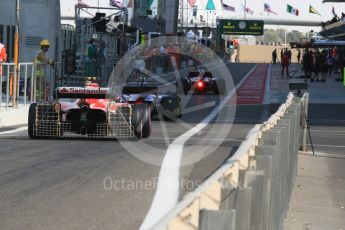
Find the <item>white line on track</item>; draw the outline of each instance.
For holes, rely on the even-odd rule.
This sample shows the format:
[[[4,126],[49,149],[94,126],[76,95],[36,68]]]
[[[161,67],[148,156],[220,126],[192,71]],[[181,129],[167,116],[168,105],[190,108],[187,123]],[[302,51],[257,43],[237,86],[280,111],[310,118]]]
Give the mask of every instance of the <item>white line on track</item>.
[[[313,156],[328,157],[334,158],[338,158],[345,159],[345,155],[337,154],[328,153],[320,152],[315,152],[315,155],[312,155],[314,154],[310,151],[303,153],[305,154]]]
[[[345,134],[345,131],[333,131],[321,130],[317,130],[311,129],[310,131],[313,133],[334,133],[341,134]]]
[[[225,122],[241,121],[246,122],[258,122],[258,119],[256,118],[250,119],[252,118],[244,119],[239,118],[231,119],[219,119],[214,118],[213,120],[212,118],[212,121]],[[184,118],[183,121],[194,122],[192,121],[196,119],[188,118]]]
[[[345,133],[330,133],[326,132],[324,133],[318,132],[314,132],[310,131],[312,136],[318,137],[320,138],[321,136],[321,138],[325,136],[341,137],[344,137],[345,135]]]
[[[228,131],[223,131],[219,130],[219,131],[210,130],[206,130],[206,131],[203,132],[203,131],[199,133],[200,135],[204,133],[204,132],[207,133],[228,133]],[[181,130],[175,129],[168,129],[168,132],[181,132]],[[163,131],[160,129],[154,129],[150,130],[153,132],[157,132],[161,133]],[[246,130],[248,129],[244,129],[242,130]]]
[[[340,123],[344,124],[345,122],[345,120],[337,119],[332,119],[334,120],[328,119],[309,119],[309,122],[315,122],[328,123],[335,124],[333,123],[337,124]]]
[[[28,127],[26,126],[25,126],[12,130],[0,132],[0,135],[8,134],[24,131],[28,129]]]
[[[142,230],[149,229],[173,208],[175,207],[178,201],[179,191],[179,177],[181,160],[183,152],[183,148],[186,141],[206,127],[219,112],[226,106],[228,102],[236,92],[236,91],[250,75],[255,69],[257,66],[256,64],[239,83],[220,103],[211,113],[198,124],[175,139],[169,146],[163,160],[159,175],[157,188],[150,208],[140,228]]]
[[[203,140],[208,141],[230,141],[239,142],[243,142],[243,140],[233,139],[220,139],[212,138],[214,139],[208,138],[203,138]],[[153,140],[163,140],[166,138],[159,138],[151,137],[148,139]],[[200,140],[200,138],[189,138],[189,140]],[[169,139],[173,139],[175,138],[171,138]]]
[[[337,148],[345,148],[345,146],[333,145],[323,145],[313,144],[314,147],[322,147]],[[309,146],[310,146],[310,144],[306,144]]]

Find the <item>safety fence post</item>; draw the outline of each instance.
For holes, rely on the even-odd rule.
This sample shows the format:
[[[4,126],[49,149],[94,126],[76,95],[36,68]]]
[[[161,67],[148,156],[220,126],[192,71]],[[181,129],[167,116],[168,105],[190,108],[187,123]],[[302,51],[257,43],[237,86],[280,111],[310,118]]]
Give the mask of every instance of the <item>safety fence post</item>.
[[[305,93],[304,97],[302,99],[302,104],[301,123],[303,131],[302,136],[302,143],[301,150],[304,152],[308,151],[306,146],[307,138],[308,125],[307,121],[308,113],[309,95],[308,93]]]

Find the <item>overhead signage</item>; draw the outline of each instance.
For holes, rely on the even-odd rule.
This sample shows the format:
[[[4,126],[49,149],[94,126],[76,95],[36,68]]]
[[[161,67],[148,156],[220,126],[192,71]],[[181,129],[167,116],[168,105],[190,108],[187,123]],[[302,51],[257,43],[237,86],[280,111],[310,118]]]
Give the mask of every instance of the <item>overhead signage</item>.
[[[264,29],[264,21],[260,20],[234,20],[220,19],[218,22],[218,31],[220,34],[227,35],[248,35],[259,36],[263,35]]]

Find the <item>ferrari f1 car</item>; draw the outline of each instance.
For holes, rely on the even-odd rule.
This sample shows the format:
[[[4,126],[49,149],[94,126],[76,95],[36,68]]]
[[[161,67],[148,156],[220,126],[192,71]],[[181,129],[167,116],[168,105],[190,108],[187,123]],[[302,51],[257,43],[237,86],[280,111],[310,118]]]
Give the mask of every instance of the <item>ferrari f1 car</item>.
[[[225,90],[224,80],[220,78],[215,78],[211,72],[207,71],[203,72],[189,72],[188,76],[182,79],[182,83],[184,92],[186,94],[191,90],[193,90],[193,92],[206,93],[206,92],[211,91],[215,94],[223,94]]]
[[[59,87],[56,91],[55,95],[56,101],[52,103],[32,103],[29,109],[28,124],[28,133],[30,138],[55,138],[66,137],[89,138],[130,138],[128,139],[136,138],[140,139],[149,137],[151,130],[151,112],[149,106],[145,103],[138,103],[132,104],[127,102],[122,96],[112,95],[110,88],[102,88],[95,82],[90,82],[84,87]]]

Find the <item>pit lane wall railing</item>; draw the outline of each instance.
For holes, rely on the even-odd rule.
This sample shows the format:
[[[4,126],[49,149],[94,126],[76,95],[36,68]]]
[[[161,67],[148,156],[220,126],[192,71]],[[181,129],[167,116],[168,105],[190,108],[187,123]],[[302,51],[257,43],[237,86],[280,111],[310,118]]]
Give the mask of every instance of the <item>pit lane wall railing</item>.
[[[274,230],[283,229],[283,221],[287,214],[290,199],[297,172],[297,163],[300,138],[299,132],[304,119],[308,102],[308,96],[307,92],[301,99],[290,93],[285,104],[282,104],[276,113],[270,117],[268,121],[251,129],[235,154],[228,160],[198,188],[184,197],[177,206],[151,228],[156,230],[195,229],[209,230],[213,229],[244,230]]]
[[[18,73],[16,72],[15,63],[0,63],[0,80],[1,84],[0,91],[0,109],[9,107],[13,108],[13,104],[20,105],[27,105],[37,101],[37,93],[38,89],[36,90],[37,85],[43,85],[50,88],[48,89],[39,89],[46,94],[45,98],[50,98],[55,87],[63,85],[76,86],[82,86],[83,83],[86,76],[100,76],[106,86],[107,81],[106,77],[110,76],[113,68],[113,64],[106,63],[106,64],[95,65],[94,72],[92,73],[87,73],[84,66],[90,63],[86,62],[80,62],[76,63],[75,74],[71,75],[67,75],[63,73],[64,67],[64,63],[60,62],[55,63],[54,66],[46,65],[44,71],[45,73],[44,84],[37,84],[36,80],[34,66],[32,62],[26,63],[18,63]],[[13,93],[16,93],[15,102],[13,100]],[[17,90],[12,90],[14,86]],[[112,59],[111,62],[115,62]]]
[[[24,106],[34,101],[34,96],[33,92],[34,84],[34,72],[33,63],[18,63],[18,74],[14,63],[0,63],[0,80],[1,84],[0,91],[0,110],[5,107],[5,108],[12,107],[13,102],[12,100],[14,92],[16,95],[16,104],[24,105]],[[15,87],[15,90],[12,88]]]

